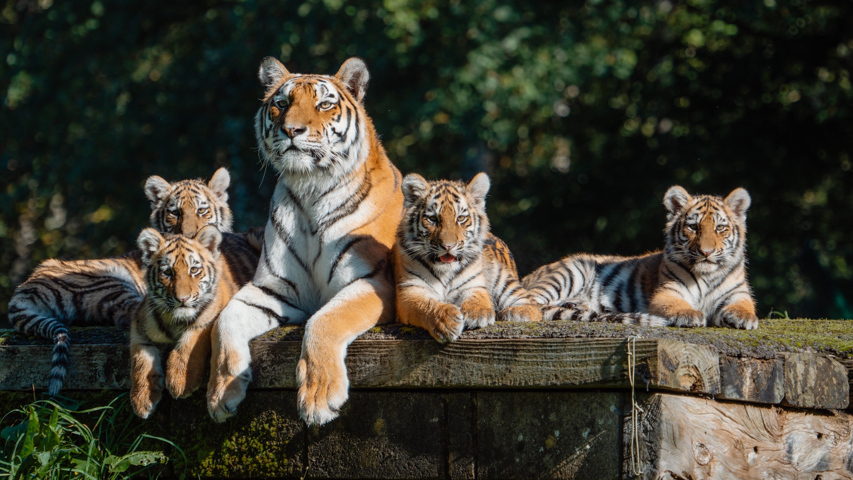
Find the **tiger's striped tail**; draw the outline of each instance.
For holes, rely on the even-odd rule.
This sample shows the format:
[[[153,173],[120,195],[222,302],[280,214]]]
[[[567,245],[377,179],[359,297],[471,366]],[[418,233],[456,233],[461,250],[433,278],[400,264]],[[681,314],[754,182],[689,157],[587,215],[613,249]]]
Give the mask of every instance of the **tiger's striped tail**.
[[[565,304],[561,306],[548,305],[542,306],[543,316],[543,320],[567,320],[583,322],[614,323],[620,323],[629,325],[650,326],[659,327],[670,326],[670,322],[666,318],[646,313],[633,312],[621,313],[598,313],[591,310],[580,304]]]
[[[49,377],[49,387],[48,392],[50,396],[57,396],[63,385],[67,371],[69,347],[70,345],[67,329],[62,325],[57,331],[54,337],[54,347],[52,355],[51,371]]]
[[[69,342],[67,326],[63,322],[37,307],[37,302],[29,295],[33,293],[28,289],[18,290],[13,296],[8,309],[9,319],[13,326],[17,331],[47,339],[53,339],[54,345],[51,362],[51,368],[49,376],[49,394],[53,396],[57,395],[63,386],[68,364]]]
[[[618,313],[598,314],[592,321],[598,322],[615,323],[620,323],[630,325],[648,326],[657,327],[663,327],[670,326],[670,322],[666,318],[646,313],[631,312],[627,313]]]

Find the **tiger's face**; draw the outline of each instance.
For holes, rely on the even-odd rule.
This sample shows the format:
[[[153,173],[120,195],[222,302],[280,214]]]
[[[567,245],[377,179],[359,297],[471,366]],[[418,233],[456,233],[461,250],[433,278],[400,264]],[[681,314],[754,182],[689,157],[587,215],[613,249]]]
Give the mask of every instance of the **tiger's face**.
[[[363,61],[354,57],[346,61],[335,76],[291,74],[278,60],[268,56],[262,63],[258,76],[267,90],[263,103],[256,116],[255,128],[258,145],[264,160],[268,162],[279,172],[289,175],[304,175],[316,172],[330,171],[334,174],[344,174],[357,166],[358,159],[367,157],[362,150],[367,148],[365,118],[361,103],[366,91],[369,75]]]
[[[226,168],[219,168],[207,184],[201,179],[185,180],[171,184],[159,176],[152,176],[146,181],[145,192],[151,204],[152,212],[150,218],[151,226],[161,232],[193,236],[205,225],[214,225],[222,232],[231,232],[233,220],[232,213],[227,203],[228,198],[227,189],[230,184],[230,176]]]
[[[705,195],[692,197],[682,187],[673,186],[666,193],[664,203],[668,211],[666,256],[672,260],[687,266],[697,273],[704,274],[711,273],[741,261],[745,252],[746,230],[746,214],[751,202],[749,194],[742,188],[735,189],[724,199],[715,196]]]
[[[485,210],[485,197],[490,186],[489,177],[484,173],[479,173],[467,185],[461,182],[441,181],[428,182],[418,174],[410,174],[404,178],[402,188],[404,195],[405,215],[400,225],[398,240],[402,249],[412,258],[418,258],[434,264],[452,265],[456,262],[464,262],[477,257],[482,253],[483,242],[489,230],[489,225]]]
[[[142,251],[149,297],[155,307],[162,313],[168,313],[165,317],[170,317],[180,322],[191,322],[205,306],[213,300],[218,279],[217,261],[220,256],[221,233],[216,227],[208,225],[199,230],[193,238],[181,235],[162,235],[154,229],[148,227],[142,231],[138,239],[138,246]]]

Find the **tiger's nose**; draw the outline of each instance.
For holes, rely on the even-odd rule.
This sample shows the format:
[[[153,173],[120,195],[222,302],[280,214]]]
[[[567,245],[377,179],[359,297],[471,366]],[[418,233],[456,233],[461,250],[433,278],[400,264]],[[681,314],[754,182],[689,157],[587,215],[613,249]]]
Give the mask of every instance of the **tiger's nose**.
[[[715,249],[700,249],[700,251],[706,258],[710,256],[713,252],[714,254]]]
[[[191,298],[191,295],[188,295],[184,296],[178,296],[176,297],[179,302],[184,305],[188,303]]]
[[[307,128],[303,126],[298,126],[288,125],[283,127],[285,134],[291,139],[306,132]]]
[[[456,245],[455,243],[453,244],[444,244],[442,245],[445,250],[449,251],[453,249]]]

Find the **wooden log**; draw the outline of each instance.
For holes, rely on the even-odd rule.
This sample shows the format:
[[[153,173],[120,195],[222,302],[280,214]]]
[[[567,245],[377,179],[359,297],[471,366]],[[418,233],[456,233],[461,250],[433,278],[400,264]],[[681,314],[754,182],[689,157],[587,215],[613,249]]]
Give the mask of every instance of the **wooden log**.
[[[523,339],[465,339],[443,346],[432,340],[357,340],[348,349],[347,363],[351,387],[363,388],[485,388],[628,387],[628,341],[623,338],[527,338]],[[664,339],[636,339],[635,378],[638,390],[645,387],[714,395],[744,401],[779,403],[808,408],[845,408],[850,400],[846,368],[835,360],[814,354],[790,354],[784,358],[784,381],[779,381],[778,364],[771,360],[721,358],[714,347]],[[128,348],[118,344],[80,344],[72,346],[66,390],[128,389]],[[0,390],[43,390],[47,387],[52,346],[46,345],[0,345]],[[290,340],[277,341],[261,338],[252,342],[254,378],[251,389],[296,389],[295,366],[301,352],[301,342]]]
[[[658,341],[656,381],[658,386],[672,389],[699,393],[716,394],[720,391],[720,362],[717,350],[709,346],[690,344],[672,340],[664,339]]]
[[[780,358],[766,360],[747,358],[721,357],[720,362],[721,390],[716,398],[770,404],[778,404],[782,402],[785,396],[784,359]]]
[[[703,398],[662,394],[653,394],[643,404],[644,413],[638,434],[641,447],[640,457],[643,473],[638,477],[646,479],[735,479],[739,480],[764,479],[853,479],[850,467],[853,463],[853,415],[809,412],[729,402],[717,402]],[[625,477],[632,478],[630,449],[632,432],[631,422],[626,420],[623,439]]]
[[[847,369],[840,363],[832,358],[804,353],[785,354],[785,404],[810,408],[835,409],[845,409],[849,404],[849,383]]]

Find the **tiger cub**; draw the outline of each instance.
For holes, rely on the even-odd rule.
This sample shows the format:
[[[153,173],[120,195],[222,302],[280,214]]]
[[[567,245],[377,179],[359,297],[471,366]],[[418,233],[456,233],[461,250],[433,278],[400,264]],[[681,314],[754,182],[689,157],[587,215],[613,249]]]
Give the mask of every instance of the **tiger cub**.
[[[17,287],[10,301],[8,311],[10,321],[18,332],[55,340],[49,384],[49,394],[53,396],[59,393],[65,378],[69,344],[67,326],[82,326],[111,325],[129,326],[132,313],[145,295],[141,256],[139,249],[120,256],[104,259],[66,261],[51,259],[42,262],[24,283]],[[215,225],[223,232],[231,232],[232,214],[227,204],[230,176],[226,168],[219,168],[208,182],[198,179],[170,183],[158,176],[148,177],[144,190],[152,209],[150,220],[152,226],[162,232],[194,235],[199,228],[205,225]]]
[[[130,348],[131,352],[131,402],[135,412],[142,418],[148,417],[162,397],[164,377],[160,356],[160,347],[173,347],[167,358],[164,384],[175,399],[185,397],[201,386],[206,363],[210,355],[210,333],[218,315],[238,289],[253,278],[260,254],[243,235],[223,234],[214,226],[210,225],[202,228],[192,237],[180,235],[162,235],[153,228],[145,228],[138,237],[138,245],[141,251],[148,293],[133,317],[131,324]]]
[[[725,199],[708,195],[692,196],[680,186],[673,186],[665,193],[664,202],[667,213],[665,250],[635,257],[601,256],[582,254],[572,255],[552,264],[541,267],[522,280],[537,302],[546,306],[545,317],[689,327],[720,326],[747,329],[757,329],[758,321],[746,271],[746,213],[752,200],[744,188],[735,189]]]
[[[395,271],[397,283],[396,303],[398,316],[402,322],[424,328],[440,343],[455,341],[464,328],[483,327],[494,323],[496,317],[501,320],[522,321],[539,321],[542,316],[541,311],[518,281],[515,263],[505,243],[490,233],[488,218],[485,211],[485,198],[491,182],[485,173],[479,173],[467,184],[449,181],[428,181],[416,174],[407,175],[402,183],[405,213],[398,230],[395,252]]]

